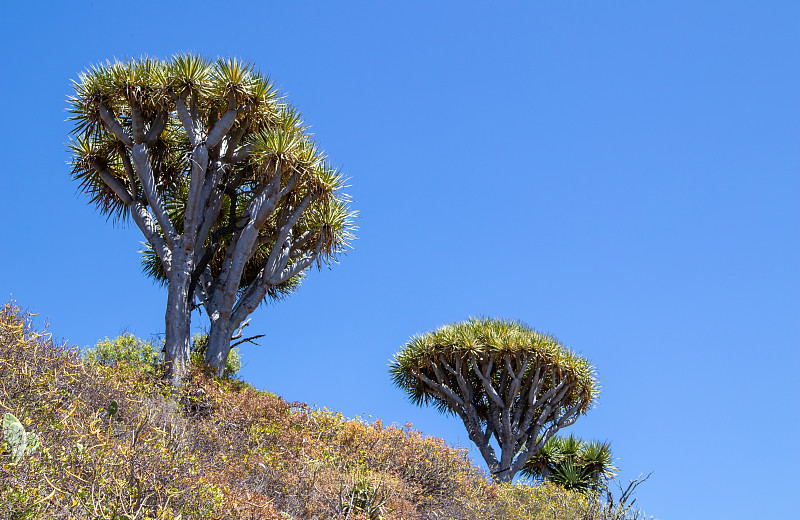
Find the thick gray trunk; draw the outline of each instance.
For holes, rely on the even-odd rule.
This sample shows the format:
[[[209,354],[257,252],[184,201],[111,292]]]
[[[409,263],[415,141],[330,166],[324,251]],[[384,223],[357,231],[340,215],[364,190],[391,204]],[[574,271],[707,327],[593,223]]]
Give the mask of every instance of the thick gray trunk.
[[[173,387],[179,386],[186,373],[190,350],[190,328],[191,308],[188,300],[189,278],[189,270],[184,268],[185,258],[175,258],[178,268],[172,270],[169,280],[167,306],[165,317],[165,376]]]
[[[230,311],[224,312],[215,311],[210,316],[211,325],[209,332],[208,345],[205,356],[205,365],[210,368],[216,377],[222,377],[230,350],[231,346],[231,337],[233,333],[233,325],[230,319]]]
[[[513,471],[509,468],[507,469],[493,474],[493,480],[497,482],[504,483],[510,483],[517,473]]]
[[[469,438],[475,443],[484,459],[493,477],[496,478],[496,475],[500,467],[500,463],[497,459],[496,454],[490,443],[490,436],[483,433],[472,420],[465,420],[465,426],[469,421],[468,432]],[[475,428],[470,427],[475,424]]]
[[[507,438],[502,440],[501,445],[501,457],[498,474],[498,479],[501,474],[504,479],[506,474],[510,474],[509,480],[502,480],[502,482],[509,482],[513,479],[517,472],[514,469],[513,463],[515,454],[517,454],[514,449],[514,442]]]

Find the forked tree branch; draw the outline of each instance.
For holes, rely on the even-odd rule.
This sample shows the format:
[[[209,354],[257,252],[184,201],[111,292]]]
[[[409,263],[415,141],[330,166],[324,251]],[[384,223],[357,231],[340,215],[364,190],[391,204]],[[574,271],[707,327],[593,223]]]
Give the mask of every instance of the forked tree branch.
[[[257,206],[253,206],[249,214],[254,215],[253,219],[254,227],[261,228],[273,212],[279,201],[287,196],[294,188],[298,180],[298,176],[294,175],[289,179],[286,185],[278,191],[277,188],[280,182],[281,170],[277,169],[276,173],[270,183],[270,185],[266,191],[269,195],[266,201]]]
[[[246,117],[240,124],[238,128],[229,135],[225,142],[225,148],[223,156],[224,156],[226,161],[233,163],[244,158],[244,157],[234,160],[233,157],[238,150],[239,143],[249,128],[252,121],[250,117]]]
[[[279,285],[287,281],[300,272],[313,264],[320,254],[322,247],[322,241],[320,240],[317,244],[314,250],[307,253],[301,258],[288,267],[285,263],[283,269],[269,278],[269,284],[275,286]]]
[[[235,236],[229,245],[223,266],[217,282],[219,286],[223,288],[220,298],[229,302],[232,309],[238,284],[246,262],[249,257],[258,238],[259,229],[274,210],[281,194],[286,190],[279,191],[281,171],[277,166],[268,184],[253,196],[244,209],[242,215],[248,221]],[[258,219],[263,216],[263,220]]]
[[[521,392],[522,404],[515,409],[513,421],[516,427],[519,428],[519,425],[524,413],[533,402],[543,380],[541,376],[541,363],[536,368],[532,375],[527,378]]]
[[[205,145],[196,145],[191,156],[191,164],[190,185],[186,202],[186,210],[184,216],[184,233],[186,245],[189,249],[194,250],[195,242],[198,232],[197,221],[204,202],[201,198],[201,194],[207,171],[208,163],[208,151]]]
[[[479,366],[475,356],[471,354],[471,360],[473,367],[490,399],[499,407],[505,407],[505,402],[502,400],[493,386],[491,381],[488,376],[491,369],[491,363],[493,363],[493,359],[486,365],[486,374],[484,374]]]
[[[252,143],[247,143],[237,148],[231,153],[230,158],[230,163],[236,163],[241,161],[249,157],[255,147]]]
[[[144,143],[148,145],[153,145],[158,139],[158,138],[165,127],[168,115],[166,110],[160,110],[153,121],[150,124],[150,126],[144,138]]]
[[[233,323],[237,323],[252,312],[265,297],[270,286],[277,286],[284,283],[303,270],[311,266],[320,253],[322,245],[321,239],[314,250],[309,252],[303,257],[290,265],[283,264],[284,266],[279,272],[270,274],[267,271],[268,265],[264,267],[245,292],[234,305],[231,320]]]
[[[464,401],[448,387],[444,384],[435,382],[420,372],[415,375],[427,384],[432,388],[440,393],[440,395],[453,403],[465,408]]]
[[[206,175],[201,195],[201,204],[202,210],[199,217],[199,230],[197,236],[197,240],[199,244],[204,244],[212,228],[216,223],[221,209],[226,186],[221,183],[227,166],[224,162],[217,160],[212,164],[210,175]],[[238,187],[238,182],[241,182],[241,174],[236,178],[229,182],[230,188],[234,190]]]
[[[134,200],[122,183],[114,176],[103,168],[97,160],[93,160],[91,167],[97,172],[101,179],[119,198],[121,202],[130,208],[132,218],[137,225],[160,259],[166,273],[169,273],[171,268],[171,252],[164,240],[159,233],[158,228],[147,208],[139,200]]]
[[[91,167],[97,172],[101,179],[117,196],[125,205],[130,206],[133,198],[126,188],[119,179],[104,169],[96,159],[92,161]]]
[[[129,184],[129,191],[133,200],[138,200],[138,186],[136,175],[133,167],[130,158],[127,148],[123,146],[120,146],[118,152],[121,158]]]
[[[580,414],[579,411],[583,404],[580,398],[575,404],[564,412],[561,417],[555,419],[551,426],[547,428],[543,434],[539,436],[540,427],[537,426],[533,431],[530,431],[521,444],[524,442],[526,449],[519,453],[512,466],[515,473],[521,470],[528,460],[539,451],[550,438],[560,429],[572,425]]]
[[[206,146],[210,149],[215,148],[229,132],[236,120],[237,114],[237,110],[234,108],[226,111],[221,118],[210,131],[206,140]]]
[[[462,418],[471,438],[479,447],[493,435],[502,449],[499,461],[486,450],[480,449],[493,473],[507,478],[506,472],[515,475],[556,431],[575,422],[583,405],[583,400],[579,400],[565,409],[566,399],[575,383],[566,378],[556,377],[555,371],[545,375],[545,368],[541,363],[530,369],[536,357],[522,354],[504,354],[496,359],[491,354],[480,360],[475,354],[469,354],[464,361],[458,356],[452,364],[441,352],[428,359],[428,370],[435,378],[419,371],[413,374],[450,405]],[[489,408],[487,416],[482,421],[478,416],[473,403],[469,372],[473,373],[479,382],[488,401]],[[551,381],[550,389],[540,392],[546,377]],[[502,366],[502,372],[493,375],[492,370],[494,365]],[[485,432],[475,426],[485,421]],[[465,373],[463,368],[468,367],[472,368]]]
[[[266,263],[265,268],[266,277],[271,278],[277,274],[286,265],[291,249],[291,242],[287,248],[284,243],[289,237],[291,231],[313,199],[313,194],[307,194],[297,207],[292,210],[288,219],[281,227],[274,245]]]
[[[260,334],[258,335],[252,336],[248,338],[245,338],[240,340],[235,343],[231,344],[230,348],[232,349],[246,342],[250,343],[254,345],[257,345],[254,340],[261,338],[266,336],[266,334]],[[232,341],[238,338],[232,337]]]
[[[132,157],[137,175],[142,185],[145,194],[156,219],[164,234],[167,243],[172,249],[177,238],[177,232],[162,204],[161,198],[156,190],[156,183],[150,162],[150,157],[146,144],[135,145],[132,149]]]
[[[198,143],[197,131],[193,120],[185,104],[186,99],[188,95],[188,89],[185,89],[182,93],[174,97],[177,115],[185,130],[190,143],[193,147],[200,143]]]
[[[431,387],[441,398],[450,403],[450,407],[460,416],[467,430],[469,438],[475,443],[490,468],[497,468],[499,464],[494,450],[490,444],[491,435],[490,430],[483,432],[480,426],[481,420],[471,401],[467,399],[463,399],[454,392],[449,386],[446,378],[436,364],[431,361],[429,363],[439,382],[435,382],[417,370],[414,375]],[[439,362],[449,366],[446,360],[442,361]],[[455,371],[458,372],[458,366]]]
[[[303,248],[310,240],[314,235],[314,231],[310,230],[306,230],[298,238],[293,241],[292,246],[292,250],[289,256],[293,259],[303,254]],[[324,237],[321,231],[320,235],[317,240],[320,245],[324,243]]]
[[[100,104],[98,109],[100,117],[108,130],[121,142],[128,147],[132,147],[134,144],[130,136],[126,132],[109,108],[104,104]]]

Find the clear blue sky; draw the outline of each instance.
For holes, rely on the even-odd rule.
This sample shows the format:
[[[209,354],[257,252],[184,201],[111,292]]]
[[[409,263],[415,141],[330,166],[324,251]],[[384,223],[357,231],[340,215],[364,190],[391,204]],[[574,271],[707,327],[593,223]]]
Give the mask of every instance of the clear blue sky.
[[[611,440],[623,480],[654,471],[638,495],[644,510],[660,518],[784,518],[797,508],[800,425],[800,78],[800,5],[796,2],[594,2],[584,5],[549,2],[260,2],[95,2],[16,2],[6,5],[2,22],[3,192],[0,208],[0,290],[49,320],[54,334],[82,347],[127,330],[146,338],[163,330],[165,292],[140,274],[138,230],[112,227],[77,192],[68,175],[66,104],[71,79],[93,62],[144,54],[162,58],[183,51],[245,58],[270,75],[304,114],[321,146],[350,176],[360,229],[356,247],[335,269],[312,275],[293,298],[255,312],[249,332],[267,334],[260,346],[244,348],[244,379],[293,400],[415,427],[463,446],[470,445],[459,420],[409,405],[387,376],[387,361],[410,336],[475,314],[519,319],[550,333],[594,361],[604,389],[597,407],[570,429],[583,437]]]

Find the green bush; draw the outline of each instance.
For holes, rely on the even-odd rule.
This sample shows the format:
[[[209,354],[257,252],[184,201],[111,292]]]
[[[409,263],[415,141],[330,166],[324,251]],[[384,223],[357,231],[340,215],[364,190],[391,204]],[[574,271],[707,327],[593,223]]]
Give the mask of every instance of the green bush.
[[[100,341],[85,353],[85,358],[92,363],[117,369],[129,367],[139,368],[152,375],[156,374],[164,360],[160,350],[156,350],[151,342],[142,341],[130,333],[125,333],[113,339],[106,338]]]
[[[85,359],[96,364],[117,369],[130,368],[139,369],[151,375],[159,375],[163,362],[163,353],[160,347],[157,351],[152,342],[146,342],[137,338],[133,334],[125,333],[113,339],[106,338],[85,352]],[[200,368],[204,368],[204,358],[208,343],[208,333],[201,333],[193,336],[190,357],[191,363]],[[238,349],[233,348],[228,357],[223,375],[224,378],[229,378],[235,375],[241,368],[241,360]]]

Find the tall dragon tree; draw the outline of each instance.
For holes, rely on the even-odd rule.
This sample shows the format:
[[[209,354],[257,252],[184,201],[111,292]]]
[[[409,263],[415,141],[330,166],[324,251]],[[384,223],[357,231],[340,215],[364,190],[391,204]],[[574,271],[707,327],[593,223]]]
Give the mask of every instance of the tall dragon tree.
[[[457,414],[465,425],[469,438],[476,444],[496,481],[509,482],[558,430],[574,423],[578,417],[589,410],[596,398],[599,388],[594,369],[587,360],[573,353],[552,336],[540,333],[520,322],[482,318],[472,318],[465,322],[450,324],[431,332],[413,337],[395,356],[389,366],[394,384],[406,392],[411,401],[419,405],[431,404],[442,412]],[[493,442],[501,450],[498,458]]]
[[[219,374],[224,369],[232,334],[265,297],[292,286],[307,268],[333,262],[352,239],[352,216],[341,173],[330,165],[310,136],[297,112],[259,71],[237,59],[208,60],[195,55],[179,55],[165,61],[146,58],[110,62],[85,70],[74,83],[75,95],[69,102],[75,126],[69,148],[72,155],[72,177],[80,183],[80,188],[103,213],[112,218],[134,221],[156,256],[167,285],[165,356],[168,379],[177,385],[185,373],[189,356],[191,310],[203,304],[212,322],[206,360]]]

